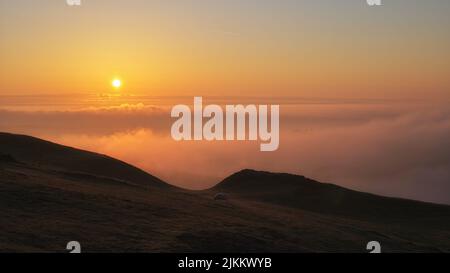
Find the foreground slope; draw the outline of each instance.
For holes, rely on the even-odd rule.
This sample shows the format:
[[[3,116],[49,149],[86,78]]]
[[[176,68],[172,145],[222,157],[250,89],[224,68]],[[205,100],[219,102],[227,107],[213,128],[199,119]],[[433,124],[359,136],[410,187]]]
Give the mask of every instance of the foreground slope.
[[[423,205],[431,214],[439,213],[440,219],[421,214],[391,216],[380,222],[380,216],[376,211],[366,210],[365,214],[372,217],[365,217],[359,213],[345,213],[351,206],[342,206],[336,211],[323,210],[331,200],[336,200],[340,195],[321,187],[337,187],[308,181],[303,194],[299,189],[295,196],[313,196],[316,206],[299,203],[289,194],[302,182],[289,179],[280,179],[278,174],[243,171],[232,176],[211,190],[196,192],[183,190],[167,186],[148,186],[164,183],[127,164],[104,156],[65,147],[28,137],[11,135],[1,135],[8,140],[8,145],[0,144],[0,252],[66,252],[65,247],[68,241],[80,241],[83,252],[366,252],[367,241],[377,240],[382,244],[383,251],[432,252],[450,252],[450,230],[448,207],[401,200],[421,211]],[[229,199],[224,201],[214,201],[214,194],[219,191],[228,193]],[[374,201],[363,194],[355,206]],[[315,193],[306,191],[310,185],[318,188]],[[378,205],[392,206],[388,199],[385,204],[381,198]],[[45,151],[47,155],[38,157],[39,151]],[[277,185],[278,193],[272,186]]]

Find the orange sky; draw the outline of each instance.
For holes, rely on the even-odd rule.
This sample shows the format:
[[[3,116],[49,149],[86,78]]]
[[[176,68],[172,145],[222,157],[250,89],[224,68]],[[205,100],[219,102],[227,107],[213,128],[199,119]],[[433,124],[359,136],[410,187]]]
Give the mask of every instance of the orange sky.
[[[340,98],[449,98],[450,38],[448,32],[450,3],[446,1],[397,1],[376,9],[368,7],[363,1],[287,1],[277,5],[272,1],[181,1],[170,3],[163,1],[86,1],[79,7],[69,7],[62,1],[1,0],[0,43],[0,94],[36,94],[103,93],[111,91],[110,81],[116,76],[124,80],[123,92],[159,96],[190,95],[231,95],[325,97]]]
[[[295,173],[365,191],[449,204],[450,178],[450,115],[448,104],[450,97],[450,1],[430,0],[406,0],[386,1],[382,7],[370,7],[362,0],[313,0],[309,1],[231,0],[82,0],[81,7],[70,7],[62,0],[0,0],[0,131],[28,134],[67,145],[107,154],[129,162],[178,186],[197,189],[211,186],[227,175],[244,168]],[[192,104],[192,96],[203,96],[205,104],[281,104],[280,150],[262,155],[256,142],[175,142],[170,136],[170,108],[175,104]],[[111,83],[116,77],[124,81],[121,89],[112,88]]]

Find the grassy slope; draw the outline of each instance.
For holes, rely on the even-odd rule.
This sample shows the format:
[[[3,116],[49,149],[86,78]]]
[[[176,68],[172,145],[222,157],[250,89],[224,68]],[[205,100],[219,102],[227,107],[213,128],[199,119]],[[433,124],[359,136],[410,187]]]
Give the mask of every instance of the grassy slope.
[[[96,169],[90,173],[76,165],[75,170],[70,169],[71,165],[54,165],[14,153],[14,147],[10,147],[6,156],[3,145],[0,158],[0,251],[40,252],[44,251],[63,252],[68,241],[76,240],[80,242],[84,251],[202,252],[302,252],[307,251],[364,252],[367,241],[377,240],[382,243],[383,251],[450,251],[448,207],[440,206],[430,210],[440,212],[441,220],[425,215],[399,215],[384,221],[378,221],[379,217],[362,217],[358,214],[343,215],[340,207],[339,211],[325,211],[299,205],[292,200],[286,203],[278,202],[281,198],[272,196],[272,200],[260,199],[268,192],[274,192],[270,181],[277,181],[277,189],[283,189],[282,184],[291,193],[292,185],[287,181],[273,179],[277,174],[241,172],[230,178],[216,188],[206,191],[194,192],[138,181],[130,181],[121,176],[117,178],[105,171]],[[244,181],[266,181],[258,190],[252,189],[253,193],[260,193],[259,197],[248,195],[246,182]],[[230,192],[230,201],[214,201],[212,197],[218,190]],[[83,154],[79,160],[90,160],[98,155],[68,148],[67,157],[74,151]],[[103,157],[107,164],[118,164],[117,169],[124,163]],[[416,208],[434,206],[413,201]],[[97,168],[102,166],[101,160],[96,159]],[[39,157],[39,149],[31,151]],[[392,203],[386,202],[387,210]],[[409,202],[395,199],[399,203]],[[142,171],[135,169],[139,176]],[[238,187],[234,183],[243,184]]]
[[[81,150],[53,143],[32,137],[23,135],[18,135],[6,133],[0,133],[0,154],[13,156],[15,160],[42,168],[46,168],[62,170],[67,170],[71,172],[94,174],[100,176],[112,177],[143,185],[163,187],[170,187],[169,185],[157,178],[137,168],[119,160],[104,155]]]

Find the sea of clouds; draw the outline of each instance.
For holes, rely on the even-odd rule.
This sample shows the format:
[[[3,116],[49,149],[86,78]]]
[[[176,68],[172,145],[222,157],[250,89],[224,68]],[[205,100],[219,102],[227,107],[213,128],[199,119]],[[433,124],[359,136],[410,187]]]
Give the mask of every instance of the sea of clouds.
[[[9,108],[0,109],[0,131],[33,135],[63,144],[110,155],[135,165],[175,185],[193,189],[209,188],[231,173],[245,168],[301,174],[320,181],[333,183],[359,190],[386,195],[450,204],[450,109],[446,103],[394,102],[340,102],[326,101],[322,102],[294,103],[281,102],[281,121],[280,148],[274,152],[265,153],[258,151],[258,143],[246,141],[189,141],[175,142],[170,135],[170,128],[173,121],[170,117],[170,107],[149,105],[145,103],[121,104],[117,106],[83,107],[71,110],[45,109],[28,110]]]

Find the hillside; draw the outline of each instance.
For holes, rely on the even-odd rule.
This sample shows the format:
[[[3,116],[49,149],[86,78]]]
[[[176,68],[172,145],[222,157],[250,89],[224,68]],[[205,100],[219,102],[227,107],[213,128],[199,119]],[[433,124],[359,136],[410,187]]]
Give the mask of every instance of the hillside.
[[[384,252],[450,252],[450,216],[449,207],[399,199],[381,197],[352,191],[329,184],[324,184],[299,176],[245,170],[232,175],[210,190],[202,191],[191,191],[175,188],[144,172],[127,164],[109,157],[67,147],[26,136],[7,134],[0,134],[0,252],[65,252],[66,243],[73,240],[81,242],[83,252],[366,252],[366,243],[375,240],[380,242]],[[217,201],[213,196],[218,192],[225,192],[229,199]]]
[[[41,168],[73,172],[71,173],[86,174],[108,177],[146,186],[169,187],[169,185],[157,178],[139,169],[124,162],[112,158],[105,155],[89,152],[57,144],[32,137],[23,135],[17,135],[6,133],[0,133],[0,155],[7,156],[11,156],[15,160],[33,166]]]
[[[212,189],[219,191],[224,191],[244,199],[258,201],[307,210],[319,213],[344,216],[353,218],[384,222],[418,221],[415,219],[427,219],[430,223],[435,219],[439,225],[444,219],[450,224],[450,206],[440,205],[397,198],[391,198],[347,189],[333,184],[321,183],[302,176],[284,173],[273,173],[250,170],[243,170],[225,179]]]

